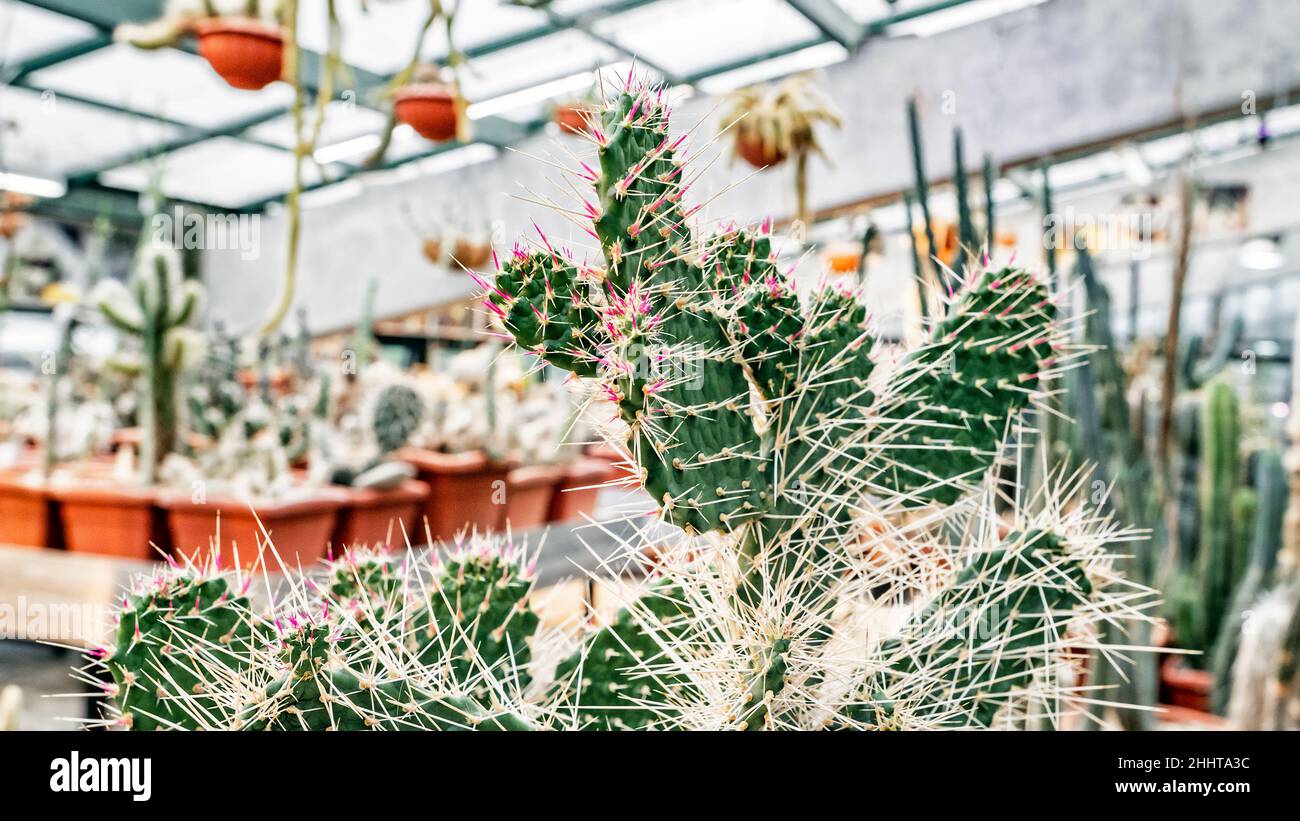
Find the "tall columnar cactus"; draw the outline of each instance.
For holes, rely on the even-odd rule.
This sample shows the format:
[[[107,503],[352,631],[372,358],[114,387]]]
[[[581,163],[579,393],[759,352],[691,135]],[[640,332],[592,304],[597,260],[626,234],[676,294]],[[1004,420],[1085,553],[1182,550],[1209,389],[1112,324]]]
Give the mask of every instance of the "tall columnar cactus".
[[[1274,451],[1265,451],[1258,454],[1254,472],[1256,506],[1250,541],[1250,563],[1237,585],[1219,631],[1212,658],[1212,668],[1215,674],[1215,687],[1212,695],[1214,712],[1226,714],[1231,691],[1232,669],[1237,657],[1249,612],[1264,591],[1271,587],[1282,541],[1287,488],[1287,477],[1281,455]]]
[[[1227,382],[1217,381],[1209,387],[1202,418],[1201,475],[1199,479],[1200,505],[1200,541],[1197,558],[1197,572],[1201,588],[1200,599],[1204,612],[1196,648],[1208,651],[1214,646],[1234,589],[1246,565],[1246,546],[1235,542],[1232,531],[1231,500],[1238,483],[1240,426],[1238,403],[1234,389]]]
[[[973,270],[947,305],[929,340],[877,380],[874,341],[865,308],[852,293],[823,290],[804,300],[774,263],[766,234],[728,226],[715,235],[697,239],[687,220],[695,212],[681,203],[688,186],[679,155],[682,139],[671,138],[661,92],[630,85],[606,106],[593,132],[598,164],[577,173],[593,190],[583,203],[605,267],[577,264],[543,235],[537,248],[518,246],[493,283],[485,283],[486,300],[518,343],[577,375],[598,378],[627,425],[628,445],[664,520],[683,529],[694,552],[714,545],[712,570],[660,587],[685,592],[685,601],[666,609],[667,630],[643,605],[634,620],[622,616],[588,640],[586,663],[593,653],[619,656],[618,647],[636,651],[640,661],[614,680],[596,657],[597,676],[580,675],[579,703],[607,705],[610,692],[627,693],[623,709],[610,708],[623,726],[674,713],[674,705],[716,704],[732,690],[696,684],[689,669],[702,647],[728,646],[737,669],[735,704],[721,711],[725,725],[749,728],[799,725],[812,690],[832,685],[822,649],[833,633],[833,614],[845,572],[865,573],[845,547],[863,543],[862,513],[873,510],[887,515],[960,503],[993,466],[1016,414],[1041,396],[1041,382],[1054,374],[1061,337],[1045,285],[1021,269]],[[1032,678],[1039,670],[1021,659],[995,662],[991,680]],[[998,634],[1012,641],[1029,629],[1001,611]],[[693,680],[686,690],[663,685],[679,676]],[[723,595],[702,595],[715,577]],[[1086,601],[1087,586],[1067,574]]]
[[[178,435],[178,380],[186,353],[186,339],[182,331],[196,311],[199,297],[198,282],[183,279],[179,262],[174,252],[160,245],[144,245],[128,286],[116,280],[104,280],[96,289],[94,301],[108,321],[122,333],[139,339],[142,363],[140,378],[143,435],[140,458],[143,482],[150,485],[156,480],[158,467],[164,457],[176,448]]]

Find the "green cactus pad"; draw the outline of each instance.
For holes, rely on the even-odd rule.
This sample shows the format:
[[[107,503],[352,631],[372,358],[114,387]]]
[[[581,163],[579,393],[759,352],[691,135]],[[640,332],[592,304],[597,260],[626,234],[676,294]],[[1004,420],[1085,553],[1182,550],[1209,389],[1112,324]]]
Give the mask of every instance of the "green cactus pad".
[[[254,621],[247,598],[232,593],[227,575],[169,569],[141,583],[125,597],[116,634],[116,644],[104,659],[114,683],[114,698],[126,726],[133,730],[194,729],[200,725],[195,714],[220,718],[222,706],[204,697],[212,666],[238,670],[246,666],[254,635]]]
[[[539,619],[528,603],[534,580],[520,561],[505,557],[494,551],[462,551],[448,557],[425,604],[416,607],[409,632],[417,655],[423,662],[434,663],[443,658],[451,659],[452,675],[460,682],[491,676],[511,690],[523,691],[530,681],[528,666],[531,659],[530,641],[538,627]],[[484,683],[471,695],[482,696],[488,685]]]
[[[912,354],[908,362],[892,377],[891,392],[906,397],[893,412],[898,422],[890,442],[896,447],[893,466],[879,477],[879,483],[890,491],[906,495],[913,504],[952,504],[992,465],[1013,417],[1029,404],[1045,370],[1053,365],[1053,324],[1055,313],[1043,284],[1021,270],[1008,268],[986,272],[962,293],[947,317],[934,329],[929,343]]]

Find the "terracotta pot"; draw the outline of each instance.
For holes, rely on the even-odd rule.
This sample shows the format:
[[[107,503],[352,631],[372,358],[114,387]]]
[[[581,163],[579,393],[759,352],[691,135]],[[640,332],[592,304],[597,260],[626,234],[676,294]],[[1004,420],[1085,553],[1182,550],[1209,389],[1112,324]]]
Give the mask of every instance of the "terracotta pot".
[[[569,104],[558,106],[553,117],[562,132],[580,135],[590,132],[590,126],[587,119],[589,109],[582,106]]]
[[[198,51],[227,83],[236,88],[247,90],[258,90],[281,78],[283,69],[284,37],[282,31],[277,27],[250,18],[207,18],[197,21]]]
[[[1211,695],[1213,688],[1213,676],[1211,672],[1190,667],[1180,655],[1170,655],[1162,662],[1160,670],[1160,703],[1208,714],[1211,713]]]
[[[768,145],[758,135],[751,132],[741,131],[736,140],[736,152],[748,163],[756,168],[762,168],[780,165],[787,157],[785,153],[780,151],[773,145]]]
[[[442,258],[442,247],[443,243],[441,238],[427,238],[422,241],[422,251],[426,259],[433,264],[439,264]]]
[[[468,269],[474,270],[487,265],[492,260],[492,248],[490,244],[481,244],[462,239],[458,239],[454,244],[451,257],[454,264],[462,265]]]
[[[617,478],[623,474],[614,468],[610,461],[593,457],[585,457],[567,466],[553,496],[547,518],[551,522],[575,520],[594,514],[601,484]]]
[[[507,476],[507,501],[504,524],[508,523],[512,530],[517,531],[543,526],[548,520],[548,516],[557,487],[564,475],[564,468],[557,465],[535,465],[513,469]]]
[[[430,493],[429,484],[416,480],[407,480],[397,487],[383,490],[346,488],[349,498],[347,504],[340,510],[332,540],[335,549],[342,547],[383,545],[389,547],[404,548],[406,544],[403,538],[403,527],[412,545],[421,544],[423,537],[418,519]]]
[[[66,547],[70,551],[139,559],[159,559],[169,546],[165,517],[154,505],[153,489],[122,487],[100,481],[53,487],[50,495],[58,502]]]
[[[398,455],[417,469],[419,479],[430,486],[430,495],[424,509],[430,535],[436,541],[451,542],[458,532],[469,530],[488,532],[499,530],[505,513],[508,466],[492,464],[481,451],[456,454],[445,454],[430,450],[405,449]]]
[[[199,559],[207,558],[220,527],[220,552],[224,563],[238,550],[240,564],[247,568],[258,564],[259,543],[265,540],[264,528],[279,556],[278,563],[268,550],[264,560],[267,569],[278,570],[281,562],[287,568],[309,567],[324,556],[333,533],[339,510],[348,502],[348,494],[337,488],[321,488],[305,498],[281,502],[256,501],[252,508],[245,502],[229,498],[209,498],[203,503],[195,503],[190,494],[182,491],[158,491],[157,504],[167,512],[167,520],[175,555]]]
[[[27,547],[62,547],[62,536],[57,503],[50,496],[44,482],[25,482],[20,473],[7,472],[0,475],[0,544]]]
[[[394,99],[394,111],[398,120],[409,125],[424,138],[434,142],[445,142],[456,137],[458,113],[456,109],[455,96],[450,87],[439,83],[418,83],[401,87],[396,91]]]

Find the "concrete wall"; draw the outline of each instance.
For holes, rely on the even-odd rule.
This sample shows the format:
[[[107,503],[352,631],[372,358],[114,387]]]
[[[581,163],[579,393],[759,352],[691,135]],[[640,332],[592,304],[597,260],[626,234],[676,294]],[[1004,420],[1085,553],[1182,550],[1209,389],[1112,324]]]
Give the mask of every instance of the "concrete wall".
[[[1286,0],[1050,0],[1046,4],[930,38],[870,41],[857,56],[826,71],[826,89],[847,117],[846,127],[825,140],[835,168],[813,161],[810,206],[821,209],[912,184],[903,101],[913,92],[921,99],[927,161],[932,177],[949,175],[951,126],[962,125],[971,159],[990,148],[1000,162],[1028,158],[1174,120],[1184,110],[1208,110],[1239,104],[1244,90],[1263,96],[1300,84],[1300,62],[1290,56],[1288,38],[1300,29],[1300,4]],[[418,239],[402,216],[403,202],[427,214],[474,212],[476,221],[499,219],[506,228],[505,246],[534,219],[560,239],[585,237],[552,215],[507,196],[527,189],[554,193],[555,170],[520,154],[507,153],[494,161],[424,179],[368,184],[361,196],[305,212],[297,303],[306,307],[312,330],[326,330],[355,321],[368,277],[380,278],[377,311],[382,315],[454,298],[472,286],[463,276],[435,268],[422,258]],[[239,328],[254,327],[278,290],[284,251],[282,215],[264,220],[260,258],[247,262],[234,253],[210,252],[206,261],[212,314]],[[747,220],[788,215],[793,208],[790,169],[772,169],[719,196],[708,212]],[[707,171],[692,193],[701,199],[714,195],[749,172],[722,159]],[[680,105],[675,121],[679,130],[709,117],[715,101],[698,96]],[[539,136],[519,148],[531,154],[558,153],[553,142],[560,138],[571,151],[581,144],[572,139]],[[895,259],[883,269],[906,277],[906,265]],[[709,121],[698,130],[697,145],[717,127]],[[1281,191],[1260,195],[1282,200]]]

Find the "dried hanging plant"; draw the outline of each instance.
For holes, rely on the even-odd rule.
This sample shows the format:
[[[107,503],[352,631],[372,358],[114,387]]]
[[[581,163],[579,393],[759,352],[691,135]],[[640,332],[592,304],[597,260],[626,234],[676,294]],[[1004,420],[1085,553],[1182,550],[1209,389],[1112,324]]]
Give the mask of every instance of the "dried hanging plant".
[[[843,126],[843,118],[823,93],[813,85],[810,73],[793,76],[774,86],[752,86],[734,91],[726,100],[722,121],[735,133],[734,153],[757,168],[776,166],[792,156],[795,161],[796,219],[806,220],[807,180],[807,161],[813,152],[828,159],[817,138],[817,126],[822,123],[838,129]]]

